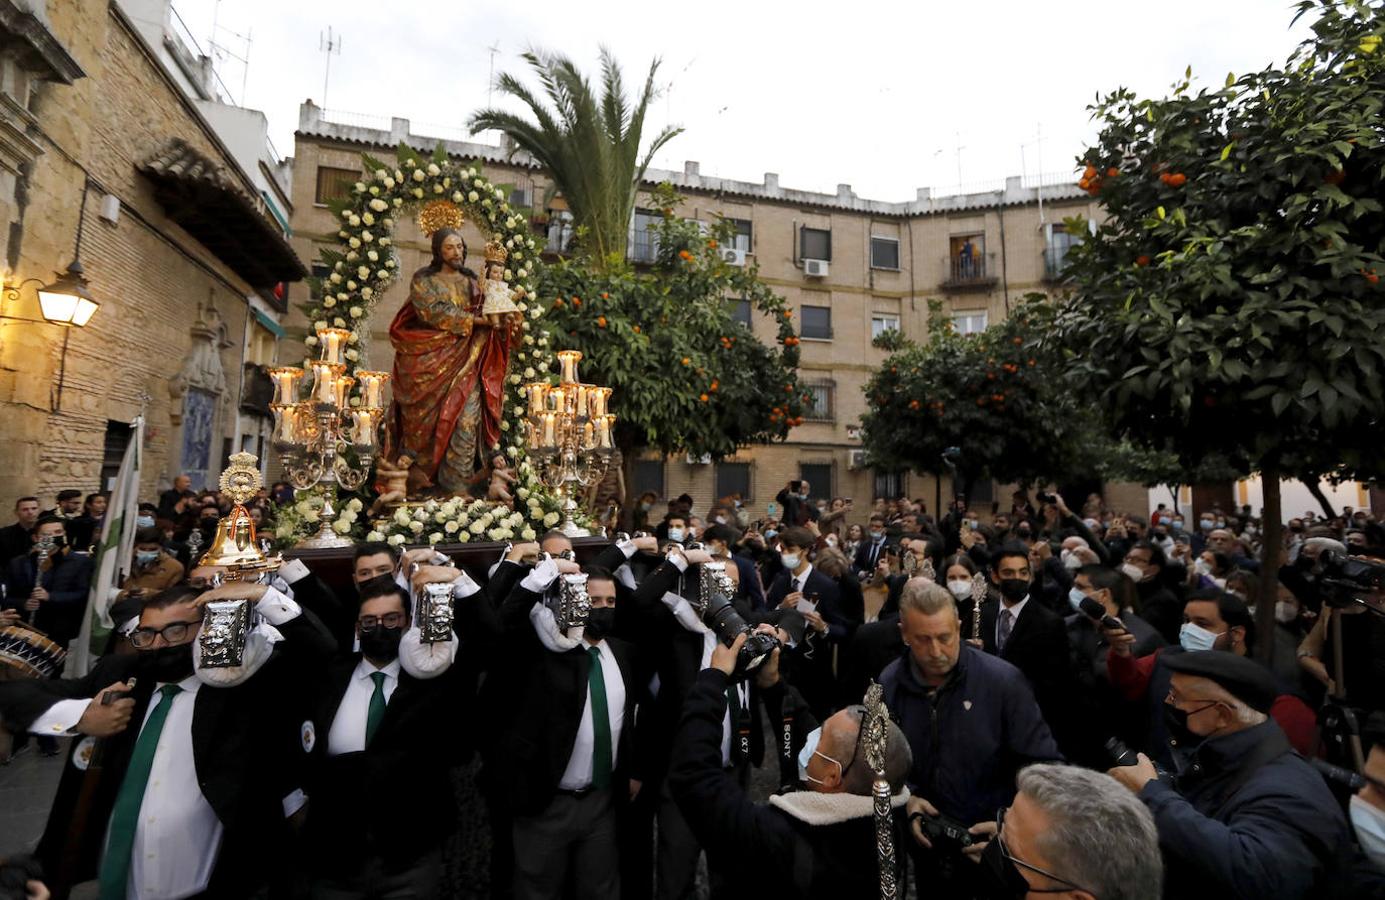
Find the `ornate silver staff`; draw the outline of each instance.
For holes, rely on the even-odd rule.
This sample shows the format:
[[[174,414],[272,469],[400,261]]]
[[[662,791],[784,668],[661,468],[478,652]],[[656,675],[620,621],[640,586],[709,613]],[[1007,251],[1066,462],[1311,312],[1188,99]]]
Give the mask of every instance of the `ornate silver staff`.
[[[981,605],[988,592],[987,584],[983,575],[979,572],[973,575],[971,596],[973,600],[972,621],[972,639],[981,640],[980,632],[981,622]]]
[[[888,711],[884,703],[882,686],[872,680],[864,699],[865,712],[861,726],[861,735],[867,764],[875,775],[872,785],[872,792],[881,900],[898,900],[898,872],[891,805],[892,793],[886,773],[887,748],[890,720]]]

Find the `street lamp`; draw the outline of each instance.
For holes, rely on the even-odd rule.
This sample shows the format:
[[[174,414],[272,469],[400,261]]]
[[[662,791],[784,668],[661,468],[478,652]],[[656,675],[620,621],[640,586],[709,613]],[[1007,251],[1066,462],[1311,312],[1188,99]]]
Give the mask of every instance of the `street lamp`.
[[[37,292],[42,316],[49,323],[67,327],[84,327],[99,308],[99,303],[91,296],[80,260],[74,259],[65,272],[50,284],[40,287]]]

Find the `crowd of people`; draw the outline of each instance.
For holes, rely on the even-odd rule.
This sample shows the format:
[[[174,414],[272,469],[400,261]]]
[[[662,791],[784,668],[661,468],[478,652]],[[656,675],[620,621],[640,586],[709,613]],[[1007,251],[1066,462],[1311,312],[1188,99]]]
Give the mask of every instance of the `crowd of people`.
[[[1385,897],[1385,593],[1368,562],[1343,574],[1341,561],[1385,555],[1385,530],[1364,510],[1290,520],[1271,597],[1261,595],[1262,527],[1250,508],[1120,515],[1092,496],[1075,512],[1059,494],[1016,492],[1010,508],[971,509],[961,498],[935,516],[921,499],[814,500],[810,483],[790,481],[760,517],[737,495],[696,511],[689,496],[598,505],[612,541],[574,544],[559,531],[459,567],[437,550],[361,542],[352,551],[350,587],[333,587],[296,559],[257,582],[225,581],[199,558],[231,504],[180,479],[154,503],[140,505],[131,570],[112,609],[106,652],[82,677],[0,680],[0,729],[43,754],[68,754],[48,826],[32,858],[7,861],[36,890],[94,880],[103,898],[262,897],[657,897],[880,896],[874,787],[889,784],[898,882],[922,897]],[[75,639],[85,613],[105,497],[64,490],[51,510],[27,496],[0,535],[5,589],[0,628],[35,628],[62,645]],[[239,665],[211,666],[198,639],[206,608],[232,599],[253,605]],[[866,751],[864,694],[877,682],[890,719],[877,754]],[[430,584],[451,598],[452,629],[426,636],[419,609]],[[258,523],[292,495],[279,484],[248,505]],[[1264,653],[1254,611],[1274,604],[1273,645]]]

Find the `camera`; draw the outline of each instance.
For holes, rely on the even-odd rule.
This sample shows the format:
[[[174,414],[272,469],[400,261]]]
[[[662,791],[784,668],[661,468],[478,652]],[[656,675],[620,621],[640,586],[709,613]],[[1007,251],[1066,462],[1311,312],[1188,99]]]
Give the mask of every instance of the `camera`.
[[[1385,589],[1385,564],[1358,557],[1343,556],[1331,550],[1324,549],[1315,560],[1299,557],[1298,564],[1304,571],[1303,579],[1313,591],[1314,599],[1331,607],[1349,607],[1359,602],[1378,613],[1385,614],[1385,610],[1365,600],[1365,596]]]
[[[1138,765],[1138,752],[1130,748],[1117,737],[1110,737],[1103,746],[1109,757],[1113,767],[1126,767]],[[1155,762],[1156,773],[1161,777],[1167,773]]]
[[[930,816],[920,810],[911,814],[910,819],[919,821],[923,832],[935,850],[954,850],[959,851],[973,845],[975,839],[966,826],[958,821],[940,813],[936,816]]]
[[[703,616],[703,621],[725,645],[730,645],[742,632],[748,635],[738,655],[732,676],[732,680],[741,680],[759,668],[779,645],[777,638],[767,633],[751,631],[750,627],[739,614],[731,601],[725,595],[717,594],[711,597]]]
[[[1042,503],[1047,503],[1051,504],[1056,503],[1056,496],[1052,493],[1040,490],[1036,494],[1038,500]]]

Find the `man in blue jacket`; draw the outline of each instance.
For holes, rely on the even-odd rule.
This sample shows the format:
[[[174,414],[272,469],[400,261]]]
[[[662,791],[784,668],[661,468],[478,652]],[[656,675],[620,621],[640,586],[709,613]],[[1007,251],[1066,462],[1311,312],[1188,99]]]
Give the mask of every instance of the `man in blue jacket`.
[[[1169,658],[1165,664],[1173,673],[1167,700],[1172,727],[1197,745],[1187,764],[1177,776],[1160,773],[1146,755],[1139,753],[1138,764],[1111,769],[1110,774],[1139,796],[1153,813],[1166,868],[1165,897],[1286,898],[1321,897],[1337,879],[1351,840],[1345,816],[1320,775],[1293,750],[1281,729],[1267,714],[1279,693],[1271,673],[1253,661],[1233,654],[1211,650],[1186,652]]]
[[[1062,759],[1024,675],[1013,665],[962,642],[956,605],[949,591],[924,578],[914,578],[905,585],[900,595],[900,630],[907,652],[884,669],[880,679],[887,707],[909,741],[914,761],[907,781],[912,795],[909,811],[934,819],[941,814],[980,835],[994,822],[996,811],[1014,801],[1016,772],[1030,763]],[[933,844],[917,822],[913,831],[923,851],[916,854],[919,895],[972,897],[977,867],[963,858],[956,845]]]

